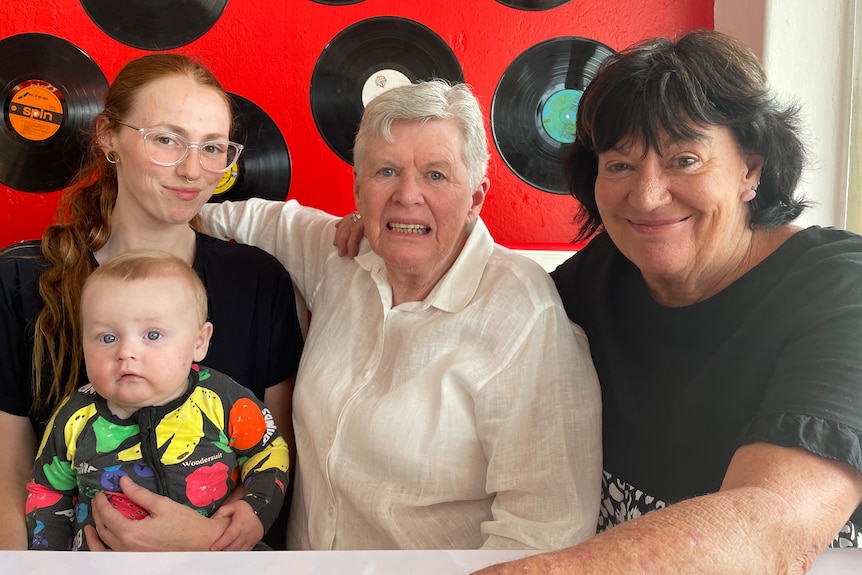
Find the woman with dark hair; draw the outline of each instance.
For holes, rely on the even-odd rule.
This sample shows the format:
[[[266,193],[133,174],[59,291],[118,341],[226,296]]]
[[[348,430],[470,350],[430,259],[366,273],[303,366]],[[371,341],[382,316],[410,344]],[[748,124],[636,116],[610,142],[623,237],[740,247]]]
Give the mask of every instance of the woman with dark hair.
[[[539,573],[668,573],[755,574],[804,573],[827,545],[860,547],[862,467],[862,238],[848,232],[815,226],[803,229],[791,223],[806,206],[794,193],[805,161],[797,108],[778,103],[755,56],[738,42],[714,30],[689,33],[677,41],[652,40],[607,59],[585,92],[578,109],[576,138],[564,166],[572,193],[582,206],[581,237],[598,236],[552,274],[570,318],[586,330],[602,389],[604,473],[599,535],[576,547],[482,570],[482,574]]]
[[[25,489],[35,458],[37,442],[53,409],[85,381],[80,332],[79,303],[82,287],[91,270],[115,255],[134,249],[159,249],[180,257],[195,269],[208,290],[210,320],[218,329],[204,363],[231,376],[265,402],[284,433],[290,435],[290,396],[302,345],[291,279],[280,263],[260,250],[216,240],[195,231],[198,211],[239,156],[243,146],[230,141],[232,118],[230,98],[207,68],[180,54],[152,54],[131,61],[120,71],[106,94],[104,110],[97,116],[86,163],[61,199],[56,223],[48,228],[40,241],[25,242],[0,251],[0,411],[0,435],[6,439],[0,471],[0,547],[27,549],[24,515]],[[147,520],[138,522],[128,539],[145,548],[179,548],[208,549],[225,529],[226,521],[206,519],[177,503],[169,515],[186,511],[185,518],[198,526],[192,530],[179,521],[147,531]]]

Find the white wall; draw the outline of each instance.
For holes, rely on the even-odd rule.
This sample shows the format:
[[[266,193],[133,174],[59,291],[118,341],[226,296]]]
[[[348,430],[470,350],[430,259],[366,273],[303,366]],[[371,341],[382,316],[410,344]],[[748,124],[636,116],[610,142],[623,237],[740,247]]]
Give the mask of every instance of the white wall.
[[[795,100],[801,103],[811,164],[804,175],[798,192],[816,204],[797,221],[802,225],[818,224],[844,227],[846,222],[849,165],[849,135],[852,83],[854,22],[857,0],[715,0],[715,28],[739,38],[761,57],[772,85],[785,102]]]
[[[851,191],[848,195],[847,229],[862,235],[862,1],[857,1],[855,19],[855,29],[857,33],[855,38],[853,56],[854,60],[853,71],[851,114],[850,172],[849,183]]]
[[[762,61],[764,48],[764,36],[766,4],[768,0],[714,0],[714,9],[715,29],[730,34],[747,45]]]
[[[539,263],[546,271],[551,272],[560,264],[573,255],[574,251],[537,250],[514,250],[517,252],[529,257]]]

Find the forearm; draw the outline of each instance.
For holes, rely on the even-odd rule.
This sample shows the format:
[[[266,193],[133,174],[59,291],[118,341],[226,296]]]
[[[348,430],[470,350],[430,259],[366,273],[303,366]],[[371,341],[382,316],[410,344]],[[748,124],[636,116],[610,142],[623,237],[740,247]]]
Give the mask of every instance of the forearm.
[[[217,237],[235,240],[239,242],[257,246],[275,255],[277,247],[275,243],[276,231],[280,220],[289,221],[290,211],[283,211],[286,203],[257,199],[238,202],[225,202],[218,204],[208,204],[202,208],[200,215],[206,232]]]
[[[275,202],[254,198],[243,202],[224,202],[220,204],[208,204],[203,207],[200,214],[206,231],[216,237],[231,239],[258,247],[276,257],[288,271],[302,294],[307,298],[306,287],[318,279],[319,270],[315,268],[321,255],[325,256],[334,250],[332,243],[337,219],[322,211],[302,206],[295,201]]]
[[[487,384],[476,402],[489,462],[486,484],[490,491],[496,493],[492,508],[493,520],[482,525],[486,549],[558,549],[579,543],[595,534],[600,499],[601,473],[600,393],[597,380],[586,348],[578,346],[566,317],[551,310],[540,316],[520,352],[511,358],[510,366]],[[497,405],[517,406],[518,417],[495,410]]]
[[[5,497],[0,500],[0,550],[25,550],[28,548],[27,539],[27,530],[25,522],[23,503],[17,504],[14,502],[8,506]]]
[[[15,469],[4,469],[9,475],[3,474],[0,478],[0,550],[28,549],[28,538],[24,512],[27,495],[26,483],[29,477],[14,473]],[[6,461],[0,465],[12,467],[12,461]]]
[[[286,473],[273,474],[271,469],[264,472],[253,475],[247,484],[243,499],[251,508],[257,516],[266,532],[270,528],[277,518],[285,499],[285,494],[289,481]]]
[[[264,448],[255,452],[243,465],[242,475],[244,492],[244,501],[248,504],[258,517],[267,531],[279,514],[285,497],[285,491],[289,482],[288,475],[288,451],[284,439],[279,435],[274,438],[271,443]]]
[[[265,390],[264,403],[269,409],[278,430],[287,444],[289,460],[288,470],[291,475],[295,465],[295,442],[292,419],[292,397],[294,388],[295,378],[291,378]]]
[[[685,501],[651,513],[613,528],[577,546],[560,551],[533,556],[521,561],[494,567],[480,573],[499,575],[553,575],[557,574],[598,575],[677,575],[681,573],[688,575],[801,575],[807,571],[821,548],[813,543],[806,546],[797,543],[810,539],[802,534],[807,525],[787,525],[793,521],[791,513],[783,514],[788,504],[762,488],[743,487]]]
[[[3,459],[0,463],[0,549],[27,549],[28,545],[24,510],[27,493],[26,485],[30,478],[36,450],[35,434],[27,417],[14,416],[6,413],[0,413],[0,436],[5,438]]]

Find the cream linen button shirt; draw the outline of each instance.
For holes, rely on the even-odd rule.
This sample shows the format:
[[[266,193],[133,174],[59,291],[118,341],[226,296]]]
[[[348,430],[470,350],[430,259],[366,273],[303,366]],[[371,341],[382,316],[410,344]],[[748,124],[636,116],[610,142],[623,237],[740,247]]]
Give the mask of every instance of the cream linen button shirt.
[[[211,234],[256,245],[276,256],[287,267],[312,316],[296,383],[293,407],[298,463],[287,545],[293,549],[555,549],[571,545],[594,535],[600,495],[600,392],[584,332],[568,320],[551,279],[535,262],[494,244],[482,220],[477,220],[459,257],[425,300],[394,306],[384,262],[364,244],[356,260],[339,257],[332,244],[337,218],[293,202],[254,200],[205,206],[203,216]]]

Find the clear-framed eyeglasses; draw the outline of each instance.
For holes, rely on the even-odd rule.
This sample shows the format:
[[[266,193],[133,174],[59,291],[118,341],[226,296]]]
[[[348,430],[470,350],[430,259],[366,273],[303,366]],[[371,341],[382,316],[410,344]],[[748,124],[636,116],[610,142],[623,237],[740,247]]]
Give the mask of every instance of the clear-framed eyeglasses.
[[[202,142],[191,142],[186,138],[180,135],[162,128],[141,128],[119,121],[117,123],[137,131],[141,134],[146,155],[155,164],[166,167],[177,165],[185,159],[191,148],[197,148],[199,161],[202,168],[210,172],[221,173],[227,172],[238,159],[243,149],[243,145],[227,140],[214,140]]]

